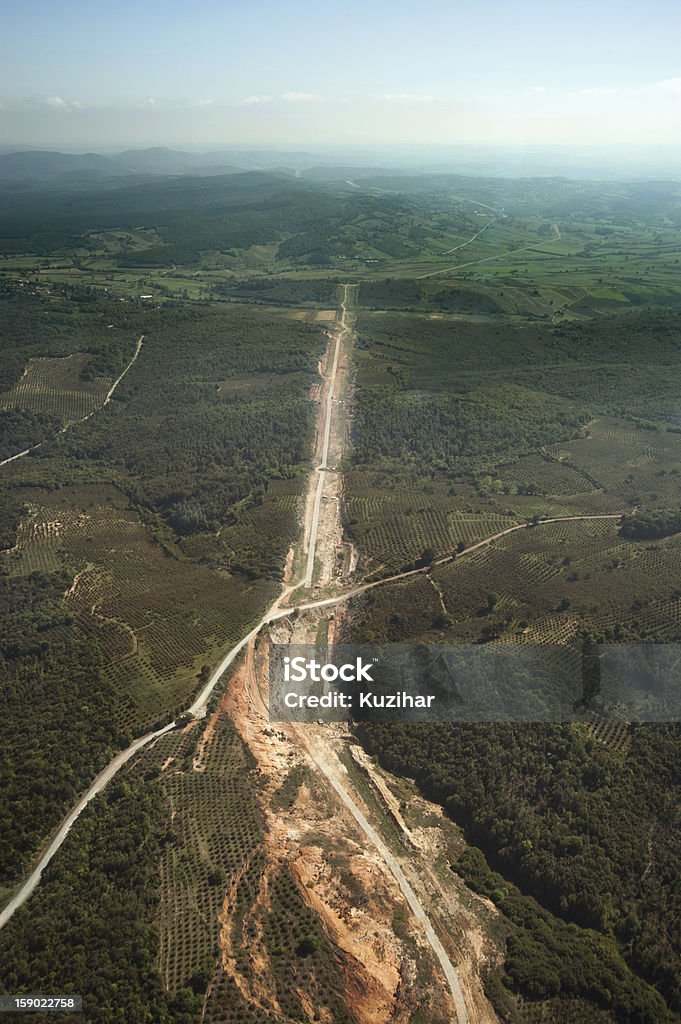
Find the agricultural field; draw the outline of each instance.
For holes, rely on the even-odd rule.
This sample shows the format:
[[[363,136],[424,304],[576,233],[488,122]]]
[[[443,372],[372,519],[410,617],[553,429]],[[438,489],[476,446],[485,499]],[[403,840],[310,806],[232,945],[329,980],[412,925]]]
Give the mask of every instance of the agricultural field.
[[[111,348],[92,353],[92,367],[117,358],[120,338],[145,336],[145,345],[108,405],[62,432],[44,435],[39,451],[2,467],[0,581],[7,592],[23,593],[0,665],[3,682],[5,754],[12,779],[0,808],[3,822],[2,881],[11,886],[84,783],[93,777],[118,747],[184,708],[226,651],[254,625],[280,588],[287,550],[298,529],[300,500],[311,452],[313,412],[308,398],[324,341],[321,327],[245,305],[213,308],[127,308],[118,329],[103,329]],[[41,355],[34,338],[23,347],[18,311],[27,309],[29,326],[41,308],[48,321],[55,297],[18,293],[7,300],[16,317],[17,370],[22,356],[72,363],[74,357]],[[111,312],[97,295],[84,313],[62,293],[55,338],[47,348],[68,347],[68,328],[83,332],[90,314],[95,325]],[[78,728],[85,709],[97,709],[87,728]],[[49,761],[62,766],[50,778]],[[50,711],[51,689],[59,695]]]
[[[681,257],[678,186],[667,182],[661,188],[622,184],[615,189],[597,182],[498,180],[442,175],[396,178],[360,176],[359,180],[294,180],[278,174],[261,174],[206,178],[203,185],[162,181],[100,196],[82,195],[74,205],[74,194],[36,188],[28,197],[0,190],[0,205],[6,225],[0,258],[0,277],[19,278],[35,286],[86,286],[135,301],[150,293],[154,302],[240,298],[258,302],[251,281],[288,306],[304,282],[361,281],[363,305],[375,310],[414,309],[437,317],[491,315],[556,322],[608,317],[643,307],[679,308],[678,262]]]
[[[164,800],[160,787],[141,775],[128,775],[109,788],[83,814],[30,902],[16,914],[0,934],[3,987],[15,991],[28,991],[36,986],[36,977],[58,978],[68,990],[83,993],[85,1015],[102,1021],[147,1019],[175,1024],[187,1024],[200,1010],[200,1001],[190,989],[172,997],[164,988],[158,966],[158,866],[167,840],[164,825]],[[35,1013],[35,1020],[48,1023],[48,1014]]]
[[[352,464],[346,474],[346,530],[359,548],[365,571],[405,568],[429,548],[438,556],[447,555],[462,541],[466,546],[516,523],[536,518],[626,514],[634,508],[671,508],[678,504],[681,491],[681,446],[676,421],[679,370],[676,359],[679,342],[670,319],[661,315],[653,327],[640,317],[627,318],[620,333],[612,326],[581,325],[568,328],[433,321],[425,315],[405,314],[359,318]],[[628,416],[623,416],[626,391],[638,388]]]
[[[274,1020],[282,1008],[291,1019],[303,1018],[311,1000],[339,1021],[349,1020],[344,1004],[345,994],[333,947],[301,895],[297,882],[284,864],[272,862],[263,845],[263,823],[252,762],[221,704],[207,722],[168,736],[135,767],[132,777],[153,774],[163,798],[167,831],[160,858],[158,962],[164,988],[171,997],[188,990],[205,996],[205,1019],[216,1024],[248,1024]],[[255,954],[261,964],[257,979],[252,976],[250,965]]]
[[[231,573],[214,573],[197,561],[172,559],[149,535],[139,515],[129,510],[126,497],[114,488],[104,487],[64,488],[55,494],[29,493],[35,509],[20,525],[16,548],[2,559],[10,577],[67,570],[73,581],[64,594],[65,607],[85,634],[96,640],[104,659],[103,674],[115,697],[117,727],[127,735],[146,729],[166,713],[183,707],[197,684],[201,666],[216,663],[219,653],[233,645],[250,627],[278,590],[272,581],[248,581]]]
[[[247,887],[248,872],[257,874],[262,865],[259,852],[262,841],[262,824],[249,771],[248,756],[225,715],[220,712],[199,738],[198,727],[167,737],[138,770],[149,771],[152,764],[157,774],[165,805],[165,818],[172,829],[173,839],[164,848],[160,863],[159,965],[164,985],[171,993],[184,988],[205,972],[212,978],[218,956],[225,891],[229,890],[236,896],[242,884]]]
[[[77,353],[60,359],[40,358],[31,360],[19,382],[10,389],[0,395],[0,410],[18,409],[49,416],[63,425],[85,418],[102,405],[113,382],[111,378],[101,377],[90,380],[82,378],[91,358]]]
[[[363,568],[371,573],[388,573],[412,566],[426,548],[431,548],[440,555],[454,551],[459,543],[469,544],[478,541],[519,521],[517,517],[505,514],[492,502],[483,500],[472,486],[425,485],[417,480],[408,488],[393,487],[384,475],[352,470],[346,477],[346,496],[345,509],[347,534],[363,553]]]
[[[681,548],[678,536],[655,543],[624,541],[618,534],[617,520],[588,521],[548,523],[518,531],[433,572],[433,580],[439,587],[452,622],[453,637],[470,641],[489,635],[518,642],[558,643],[579,637],[584,629],[590,629],[603,640],[634,641],[654,636],[661,640],[674,638],[679,629],[679,579]],[[496,595],[492,610],[488,607],[487,594]]]

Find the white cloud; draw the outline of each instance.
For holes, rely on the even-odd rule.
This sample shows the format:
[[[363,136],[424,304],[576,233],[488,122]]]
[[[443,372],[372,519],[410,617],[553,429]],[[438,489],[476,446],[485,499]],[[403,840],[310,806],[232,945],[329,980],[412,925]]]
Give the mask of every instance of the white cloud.
[[[652,84],[649,88],[654,91],[673,95],[681,95],[681,77],[673,77]]]
[[[252,95],[244,99],[240,104],[247,106],[265,104],[271,102],[273,97],[271,95],[263,94],[259,94],[255,95]]]
[[[66,100],[60,96],[37,97],[33,97],[21,102],[20,106],[28,107],[34,109],[44,107],[57,111],[76,111],[85,109],[85,105],[80,100]]]
[[[604,97],[616,95],[619,91],[615,88],[611,87],[591,87],[571,92],[569,95],[579,97]]]
[[[387,94],[383,94],[380,98],[386,101],[393,102],[405,102],[428,103],[434,102],[434,97],[428,95],[405,93],[389,93]]]
[[[530,92],[536,94],[544,94],[547,90],[545,86],[541,85],[534,85],[529,90]]]
[[[206,107],[214,105],[214,100],[210,99],[202,99],[195,102],[194,106],[199,107]]]
[[[304,103],[315,102],[322,102],[323,98],[321,95],[303,92],[291,91],[281,95],[282,99],[287,102],[300,102]]]

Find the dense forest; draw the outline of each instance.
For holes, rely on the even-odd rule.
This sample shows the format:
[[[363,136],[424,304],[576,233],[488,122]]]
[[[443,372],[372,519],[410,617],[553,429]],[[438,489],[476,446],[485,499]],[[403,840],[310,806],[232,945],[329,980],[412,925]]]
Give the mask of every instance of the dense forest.
[[[444,394],[432,395],[410,392],[396,394],[385,389],[381,394],[368,389],[360,393],[354,422],[355,442],[353,454],[357,466],[373,465],[383,460],[393,463],[403,475],[415,469],[425,474],[434,472],[451,473],[481,465],[480,459],[493,459],[515,452],[529,451],[544,443],[574,437],[586,418],[562,403],[542,401],[526,402],[515,396],[486,396],[460,399]]]
[[[39,288],[0,277],[0,337],[2,341],[3,359],[0,365],[0,391],[5,391],[18,381],[25,369],[28,359],[36,357],[64,357],[76,351],[91,355],[93,371],[103,376],[114,376],[121,371],[132,353],[134,333],[138,326],[130,305],[118,303],[101,289],[85,285],[64,284]]]
[[[123,487],[133,502],[159,512],[178,535],[217,530],[219,526],[236,522],[247,506],[261,501],[270,481],[297,475],[308,456],[312,411],[306,397],[321,347],[321,333],[307,325],[267,319],[256,311],[186,310],[162,311],[149,318],[144,353],[136,373],[122,382],[114,409],[69,432],[68,455],[77,462],[105,465],[121,474]],[[270,400],[271,389],[277,392],[277,404]],[[289,538],[280,538],[280,551]]]
[[[308,305],[313,306],[321,305],[333,309],[337,303],[338,286],[334,281],[326,279],[297,279],[291,278],[283,279],[253,278],[244,280],[235,277],[227,281],[218,281],[213,286],[213,293],[219,297],[225,297],[243,302],[247,301],[297,307]]]
[[[623,518],[619,532],[622,537],[633,540],[646,540],[667,537],[681,532],[681,512],[677,511],[664,511],[640,512]]]
[[[46,822],[54,820],[56,811],[68,807],[108,760],[122,738],[113,725],[113,696],[103,684],[101,675],[102,653],[95,639],[83,633],[64,607],[63,595],[71,581],[60,573],[51,576],[35,573],[27,577],[13,578],[0,573],[0,612],[3,624],[3,640],[0,655],[0,767],[4,784],[0,789],[0,884],[12,880],[29,865]]]
[[[172,995],[164,990],[157,966],[158,944],[158,864],[164,844],[170,839],[164,822],[162,791],[143,778],[116,781],[83,815],[31,900],[30,910],[20,911],[0,934],[3,967],[0,990],[7,993],[62,991],[82,994],[84,1014],[99,1024],[118,1024],[121,1020],[160,1024],[194,1024],[204,998],[187,987]],[[33,1019],[51,1021],[52,1014],[33,1014]]]
[[[64,358],[77,351],[89,357],[82,379],[90,380],[100,377],[112,380],[121,372],[134,351],[135,333],[139,326],[130,307],[116,303],[101,290],[81,285],[61,285],[49,289],[32,287],[0,278],[0,340],[2,344],[3,358],[0,368],[0,393],[7,391],[20,380],[31,358]],[[0,459],[6,458],[55,434],[63,423],[48,411],[17,406],[0,408]]]
[[[0,213],[3,219],[2,253],[31,253],[39,256],[85,248],[96,252],[97,241],[89,237],[93,232],[112,228],[130,230],[141,225],[155,229],[157,240],[141,249],[122,251],[116,260],[119,267],[194,266],[205,251],[232,252],[266,244],[278,246],[278,259],[311,266],[326,264],[330,255],[351,255],[356,242],[398,255],[421,252],[422,237],[409,242],[408,227],[420,205],[405,197],[348,194],[334,186],[315,185],[283,173],[251,172],[198,178],[164,179],[134,183],[119,180],[78,192],[38,185],[32,189],[0,188]],[[427,227],[421,234],[438,239],[438,229]]]
[[[444,286],[437,279],[428,281],[408,280],[396,278],[379,281],[363,282],[360,287],[360,302],[365,308],[414,311],[435,309],[439,311],[464,312],[478,314],[493,314],[502,312],[502,308],[491,293],[491,289],[467,286],[451,285]]]
[[[681,894],[678,870],[681,834],[678,770],[679,728],[639,726],[627,761],[623,763],[584,734],[579,726],[410,726],[367,722],[360,727],[361,739],[389,770],[415,778],[426,795],[441,803],[498,870],[557,917],[580,927],[569,931],[556,924],[553,936],[538,906],[525,921],[518,900],[509,916],[528,931],[511,945],[506,969],[518,989],[534,999],[572,992],[618,1009],[617,1020],[654,1022],[670,1019],[655,993],[629,976],[623,989],[619,984],[608,994],[604,949],[583,930],[591,929],[617,940],[632,968],[665,995],[674,1011],[681,1012],[681,930]],[[493,894],[503,884],[485,882],[487,896]],[[479,861],[467,860],[466,877]]]
[[[509,460],[555,442],[573,440],[596,414],[620,415],[652,431],[676,431],[677,397],[681,381],[678,359],[681,345],[675,318],[668,313],[632,314],[612,322],[571,324],[552,327],[536,324],[522,326],[435,321],[410,314],[358,318],[357,387],[353,425],[353,460],[356,467],[390,470],[396,479],[417,475],[450,478],[462,473],[497,475],[495,467],[502,459]],[[649,419],[654,398],[655,420]]]
[[[163,248],[155,255],[169,263],[175,258],[191,263],[199,249],[228,248],[275,240],[282,231],[298,228],[337,206],[332,197],[281,174],[250,173],[206,178],[163,179],[132,184],[122,179],[113,187],[104,186],[78,192],[36,188],[28,191],[9,188],[0,192],[0,211],[3,217],[3,251],[45,254],[79,245],[90,231],[108,228],[132,228],[144,223],[157,226],[161,235]]]
[[[91,353],[95,373],[118,370],[132,354],[136,335],[145,334],[144,350],[133,375],[125,379],[116,393],[116,402],[40,451],[40,457],[67,456],[76,475],[78,463],[119,477],[132,502],[159,513],[179,536],[233,524],[253,505],[261,504],[270,480],[296,477],[307,457],[312,410],[306,396],[322,345],[321,332],[315,327],[269,317],[254,310],[195,307],[141,310],[112,303],[102,296],[68,292],[63,297],[10,294],[0,312],[7,343],[6,386],[18,380],[31,355],[63,355],[82,350]],[[0,413],[4,424],[3,445],[9,455],[54,435],[54,423],[43,415],[17,410]],[[285,536],[278,541],[278,552],[289,543]],[[277,404],[270,402],[270,389],[276,389]],[[45,326],[41,333],[34,328],[38,318]],[[107,329],[107,319],[114,320],[114,330]]]

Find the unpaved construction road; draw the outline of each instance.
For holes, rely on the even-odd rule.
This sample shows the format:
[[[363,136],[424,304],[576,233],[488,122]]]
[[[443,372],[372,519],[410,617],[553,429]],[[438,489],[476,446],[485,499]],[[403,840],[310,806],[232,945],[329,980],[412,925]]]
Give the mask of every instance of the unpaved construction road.
[[[332,745],[332,733],[298,724],[286,728],[286,734],[298,750],[303,750],[355,821],[365,839],[374,849],[399,888],[442,970],[454,1004],[457,1024],[471,1024],[458,973],[435,930],[426,910],[407,878],[397,858],[391,851],[360,806],[361,801],[351,792],[352,782],[342,769]],[[309,588],[313,582],[319,514],[333,431],[336,453],[342,453],[344,438],[344,425],[340,415],[334,415],[334,402],[338,380],[339,357],[343,346],[350,346],[352,342],[352,329],[349,319],[349,285],[343,288],[337,333],[332,342],[333,356],[326,384],[326,393],[320,411],[323,420],[317,470],[318,476],[314,493],[313,512],[307,527],[307,564],[303,585]],[[248,675],[254,684],[248,700],[253,719],[242,721],[246,740],[268,720],[267,703],[259,692],[255,672]],[[296,628],[296,642],[306,639],[313,642],[320,616],[308,615],[308,622]],[[327,601],[321,600],[297,606],[300,611],[313,612],[320,611],[327,606]],[[331,545],[320,552],[320,562],[324,557],[332,559],[331,572],[335,561],[335,546]],[[342,526],[336,516],[336,546],[342,542]],[[277,619],[283,619],[292,609],[281,609],[280,602],[275,614]],[[349,359],[343,362],[346,375],[349,371]]]
[[[97,795],[132,756],[151,742],[177,726],[177,722],[173,721],[162,728],[137,739],[124,751],[117,755],[100,774],[63,821],[50,844],[18,891],[0,913],[0,929],[4,926],[16,910],[27,900],[38,884],[42,873],[62,844],[76,819],[92,799]],[[282,607],[282,603],[298,585],[287,587],[252,630],[226,654],[199,695],[184,714],[197,719],[205,717],[207,706],[214,689],[241,652],[258,636],[262,629],[288,617],[294,609],[290,607]],[[395,582],[426,572],[426,568],[405,572],[357,586],[338,595],[296,605],[298,611],[324,610],[347,601],[373,588]],[[521,523],[499,532],[472,545],[456,557],[461,558],[470,553],[518,530],[531,528],[531,524]],[[535,527],[555,523],[585,520],[612,520],[621,518],[620,514],[560,517],[540,521]],[[435,564],[443,564],[453,560],[453,556],[438,560]]]
[[[320,459],[317,469],[317,484],[314,496],[309,535],[307,539],[307,564],[302,586],[310,588],[312,584],[319,526],[320,509],[325,486],[331,436],[338,369],[341,347],[348,337],[351,329],[348,320],[349,285],[343,285],[343,296],[341,304],[341,314],[338,323],[339,328],[335,338],[331,370],[326,385],[326,397],[323,409],[323,424]]]
[[[332,759],[325,757],[323,753],[310,751],[310,755],[318,770],[323,774],[366,837],[379,853],[392,874],[416,919],[422,927],[424,934],[442,969],[450,989],[457,1014],[457,1024],[471,1024],[458,972],[452,963],[437,934],[424,907],[411,886],[399,862],[366,817],[348,791],[346,782],[337,770]]]
[[[444,972],[456,1009],[458,1024],[469,1024],[469,1017],[457,972],[438,937],[426,912],[396,859],[354,800],[329,757],[325,756],[323,749],[318,749],[312,756],[313,761],[352,816],[366,838],[380,855],[398,885]],[[39,883],[43,871],[60,848],[74,823],[87,805],[137,752],[176,726],[174,722],[137,740],[110,762],[64,820],[28,878],[0,914],[0,929],[29,897]],[[332,339],[333,353],[324,402],[321,407],[323,425],[319,464],[316,468],[317,479],[313,509],[307,540],[308,559],[303,585],[308,587],[312,585],[320,508],[334,420],[333,410],[341,346],[349,340],[348,306],[349,286],[344,286],[337,335]],[[227,654],[188,711],[195,718],[203,717],[214,688],[241,651],[254,640],[262,628],[288,616],[292,609],[281,608],[281,602],[293,589],[289,586],[253,629]],[[324,606],[325,602],[311,602],[308,608]],[[123,375],[109,392],[109,399]]]

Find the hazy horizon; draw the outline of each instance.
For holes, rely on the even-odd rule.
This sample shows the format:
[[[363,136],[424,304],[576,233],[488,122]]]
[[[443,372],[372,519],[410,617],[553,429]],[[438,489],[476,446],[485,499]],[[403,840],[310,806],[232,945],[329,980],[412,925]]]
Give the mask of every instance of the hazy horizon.
[[[447,174],[505,178],[545,177],[612,180],[681,180],[681,146],[561,145],[506,146],[490,144],[444,146],[431,144],[317,145],[313,143],[288,144],[262,143],[250,146],[231,143],[194,145],[170,142],[166,145],[98,146],[0,145],[0,180],[44,180],[58,175],[94,171],[119,177],[126,174],[215,175],[252,171],[275,171],[322,180],[326,177],[364,177],[382,173],[400,176]],[[86,164],[44,163],[39,154],[59,156],[74,160],[84,156]],[[88,157],[109,162],[94,165],[87,163]]]
[[[681,138],[681,62],[676,41],[681,33],[681,8],[670,0],[653,0],[645,8],[606,0],[595,7],[581,0],[561,8],[529,0],[513,9],[499,0],[473,6],[430,0],[416,11],[405,2],[364,4],[351,0],[333,16],[309,0],[282,5],[267,0],[257,6],[234,0],[226,7],[215,0],[200,0],[190,8],[174,0],[138,7],[126,2],[107,11],[95,11],[81,0],[68,0],[58,8],[41,0],[31,0],[6,12],[0,79],[0,129],[2,145],[92,149],[166,145],[217,148],[229,145],[274,147],[337,144],[604,145],[660,145]]]

